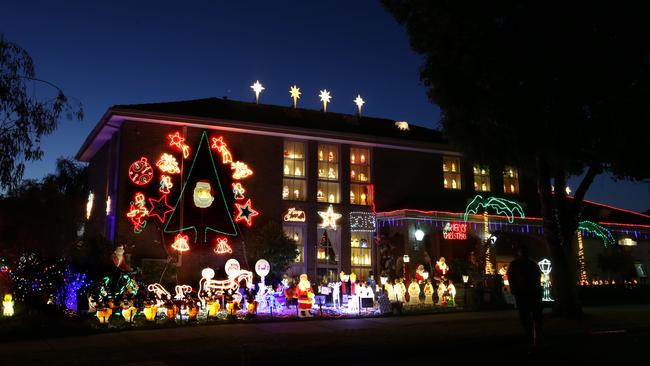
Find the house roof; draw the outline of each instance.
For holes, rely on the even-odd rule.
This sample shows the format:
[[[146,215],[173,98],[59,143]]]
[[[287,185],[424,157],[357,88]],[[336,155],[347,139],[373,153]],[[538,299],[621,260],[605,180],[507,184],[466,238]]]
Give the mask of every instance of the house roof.
[[[108,124],[115,116],[145,116],[153,118],[182,121],[199,119],[208,124],[220,125],[223,121],[240,125],[247,124],[259,129],[283,129],[287,131],[305,131],[316,134],[325,133],[351,139],[367,139],[371,141],[384,140],[399,144],[414,144],[432,147],[443,145],[448,149],[447,142],[440,131],[410,124],[407,131],[399,129],[394,120],[322,111],[228,100],[224,98],[206,98],[202,99],[156,103],[117,105],[111,107],[88,137],[77,154],[77,159],[88,160],[94,153],[98,145],[103,143],[106,136],[102,136],[107,125],[115,127],[115,123]]]

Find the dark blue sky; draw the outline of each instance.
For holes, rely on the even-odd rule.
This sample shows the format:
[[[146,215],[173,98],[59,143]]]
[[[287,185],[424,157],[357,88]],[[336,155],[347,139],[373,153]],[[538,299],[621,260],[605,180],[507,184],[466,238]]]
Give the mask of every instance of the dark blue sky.
[[[110,105],[226,96],[238,100],[254,100],[249,86],[258,78],[266,88],[261,97],[262,103],[290,105],[289,86],[297,83],[303,93],[299,106],[319,109],[318,90],[326,87],[334,96],[327,110],[352,114],[356,108],[352,101],[358,92],[365,99],[364,114],[407,121],[428,127],[437,127],[440,113],[437,107],[429,103],[418,77],[418,69],[422,59],[410,50],[406,33],[380,5],[378,1],[242,1],[236,2],[192,1],[193,6],[180,6],[180,1],[61,1],[9,1],[3,3],[0,19],[0,32],[29,51],[36,64],[37,76],[57,84],[68,94],[82,101],[86,114],[83,122],[63,122],[57,132],[44,139],[45,159],[27,166],[27,178],[37,178],[52,171],[57,157],[74,155],[86,136]],[[645,183],[613,182],[609,177],[598,177],[586,198],[638,211],[650,209],[649,187]],[[573,189],[577,186],[575,179],[570,182]]]

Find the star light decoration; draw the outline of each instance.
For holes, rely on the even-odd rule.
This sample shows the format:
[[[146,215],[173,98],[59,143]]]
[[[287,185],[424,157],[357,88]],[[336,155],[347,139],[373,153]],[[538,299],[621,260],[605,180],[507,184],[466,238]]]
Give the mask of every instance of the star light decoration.
[[[293,107],[296,108],[297,108],[297,100],[300,99],[301,91],[300,93],[300,88],[299,88],[295,85],[293,85],[290,89],[290,96],[292,97],[293,101]]]
[[[190,149],[188,145],[184,144],[185,138],[181,136],[179,132],[177,131],[173,134],[169,134],[168,137],[170,139],[169,146],[173,146],[178,148],[182,152],[185,159],[188,158],[188,157],[190,153]]]
[[[174,211],[174,208],[168,204],[167,198],[167,194],[163,194],[158,200],[151,198],[148,199],[151,206],[151,208],[149,211],[148,217],[155,217],[162,223],[166,223],[167,215],[173,211]]]
[[[256,103],[259,103],[259,96],[262,91],[265,90],[265,89],[258,79],[254,84],[250,86],[253,91],[254,91],[256,98]]]
[[[332,97],[331,98],[330,92],[325,89],[323,90],[321,90],[319,96],[324,108],[324,112],[326,112],[327,105],[330,101]]]
[[[252,226],[252,218],[259,215],[258,211],[257,211],[252,208],[251,199],[249,198],[245,204],[235,203],[236,209],[237,209],[237,213],[235,218],[235,222],[245,221],[248,226]]]
[[[361,96],[359,94],[354,101],[354,103],[357,105],[358,111],[359,116],[361,113],[362,107],[365,103],[365,102]]]
[[[318,214],[323,220],[319,227],[324,228],[330,228],[336,230],[337,225],[336,222],[338,220],[342,217],[342,214],[336,213],[333,210],[333,206],[329,204],[327,211],[319,211]]]
[[[219,136],[218,138],[212,137],[211,139],[212,143],[210,147],[212,148],[210,149],[216,150],[222,157],[222,162],[223,164],[227,164],[232,163],[232,156],[228,148],[227,149],[227,145],[223,140],[223,136]]]

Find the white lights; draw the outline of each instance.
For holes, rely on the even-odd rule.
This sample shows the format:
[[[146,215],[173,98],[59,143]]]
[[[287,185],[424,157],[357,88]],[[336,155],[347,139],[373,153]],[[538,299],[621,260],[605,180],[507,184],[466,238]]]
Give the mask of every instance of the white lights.
[[[86,206],[86,219],[88,220],[90,217],[92,212],[94,201],[95,194],[91,191],[88,196]]]
[[[409,126],[408,122],[404,121],[397,121],[396,120],[395,125],[399,130],[403,131],[407,131],[409,130]]]
[[[297,106],[297,101],[300,97],[301,93],[299,88],[295,85],[293,85],[290,89],[290,95],[293,100],[293,107],[296,108]]]
[[[259,96],[262,91],[265,90],[265,89],[258,79],[254,84],[250,86],[253,91],[254,91],[256,99],[256,103],[259,103]]]
[[[417,229],[415,232],[415,237],[417,241],[422,241],[424,237],[425,233],[420,229]]]
[[[210,279],[214,278],[215,274],[214,270],[211,268],[207,267],[203,269],[201,273],[203,279]]]
[[[324,113],[325,111],[326,113],[327,105],[331,100],[332,97],[331,96],[329,91],[326,90],[328,89],[323,89],[325,90],[321,90],[319,95],[320,99],[320,100],[323,104]]]
[[[623,238],[618,241],[618,243],[619,245],[624,246],[637,246],[637,241],[634,240],[630,238]]]
[[[356,100],[355,98],[354,102],[356,105],[357,106],[359,115],[361,114],[362,107],[365,103],[365,102],[360,95],[357,95]]]
[[[319,227],[324,228],[330,228],[336,230],[337,226],[336,221],[342,217],[342,214],[336,213],[333,210],[333,206],[329,204],[327,211],[319,211],[318,214],[323,220]]]
[[[111,198],[109,195],[106,200],[106,209],[105,211],[107,216],[110,215],[111,209]]]

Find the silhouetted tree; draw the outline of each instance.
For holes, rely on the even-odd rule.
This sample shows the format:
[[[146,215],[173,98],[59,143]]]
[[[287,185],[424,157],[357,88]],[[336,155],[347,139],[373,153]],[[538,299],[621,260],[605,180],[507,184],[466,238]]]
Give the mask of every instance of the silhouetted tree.
[[[575,249],[571,243],[581,215],[583,199],[595,176],[607,170],[620,178],[641,179],[650,175],[650,164],[647,158],[647,142],[650,135],[650,26],[642,2],[491,2],[399,0],[383,0],[384,5],[408,31],[412,48],[426,57],[420,75],[430,100],[440,106],[444,131],[454,144],[472,159],[499,164],[512,163],[537,180],[546,238],[553,259],[557,310],[566,315],[581,314],[576,288]],[[568,197],[564,189],[569,176],[584,174],[573,198]]]
[[[86,180],[86,167],[69,159],[58,159],[56,173],[47,176],[40,181],[27,181],[23,183],[4,197],[0,198],[0,256],[6,256],[14,259],[24,253],[33,252],[45,259],[50,260],[70,256],[81,244],[80,230],[85,220],[85,206],[88,192]]]
[[[52,133],[56,128],[63,113],[69,118],[83,119],[83,111],[80,104],[73,106],[61,89],[49,82],[36,78],[33,61],[28,52],[16,44],[8,41],[0,34],[0,189],[15,189],[22,180],[25,162],[41,159],[43,152],[40,146],[41,138]],[[40,97],[39,94],[43,94],[43,86],[56,89],[56,97]]]
[[[252,267],[258,259],[266,259],[269,263],[271,267],[270,272],[266,279],[268,284],[278,283],[281,280],[283,275],[299,253],[297,249],[296,242],[285,234],[281,225],[275,221],[269,221],[268,223],[253,232],[252,239],[246,243],[247,251],[248,261]]]

